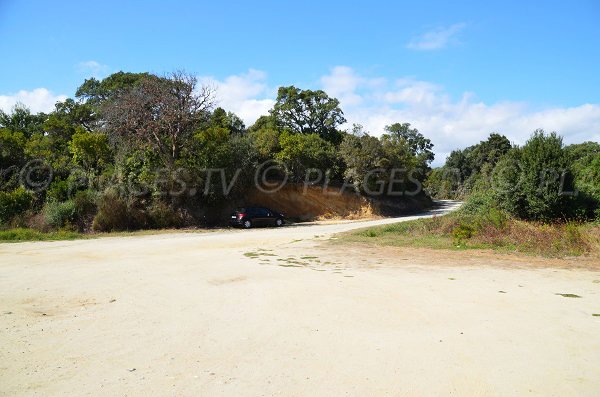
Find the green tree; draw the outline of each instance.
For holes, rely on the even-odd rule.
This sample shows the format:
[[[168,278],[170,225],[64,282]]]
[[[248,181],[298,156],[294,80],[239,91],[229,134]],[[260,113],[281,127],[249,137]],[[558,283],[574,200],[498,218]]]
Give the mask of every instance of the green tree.
[[[4,128],[14,132],[20,132],[27,138],[36,133],[41,133],[43,130],[42,125],[47,116],[44,113],[32,114],[28,108],[21,103],[17,103],[12,109],[10,113],[7,113],[0,109],[0,128]]]
[[[96,132],[81,131],[74,134],[69,144],[69,148],[72,155],[74,163],[84,168],[88,173],[101,171],[107,165],[111,163],[112,159],[112,154],[109,146],[107,134]]]
[[[10,192],[0,191],[0,225],[8,223],[15,216],[24,212],[30,208],[33,200],[32,194],[21,187],[18,188]]]
[[[148,73],[133,73],[120,71],[109,76],[102,80],[94,78],[86,79],[82,85],[76,91],[75,96],[93,107],[97,107],[106,101],[116,96],[124,93],[139,85],[142,81],[151,75]]]
[[[572,210],[569,206],[572,202],[572,197],[566,193],[571,190],[568,177],[568,157],[563,147],[562,138],[554,132],[547,134],[542,130],[536,130],[523,147],[512,151],[511,155],[500,161],[494,171],[494,184],[497,200],[502,207],[515,215],[528,220],[550,221],[568,218]]]
[[[209,125],[213,127],[218,127],[227,129],[231,134],[243,134],[247,131],[244,123],[238,116],[231,112],[226,112],[223,108],[219,107],[213,111],[211,117],[210,115]]]
[[[306,134],[317,134],[322,138],[330,142],[337,143],[341,140],[341,134],[336,128],[346,121],[339,106],[339,102],[336,98],[331,98],[323,91],[302,90],[293,86],[279,88],[276,102],[271,112],[281,129],[287,129],[295,133]]]
[[[293,181],[299,182],[305,180],[308,169],[318,169],[324,174],[335,166],[336,159],[334,147],[330,142],[325,140],[317,134],[295,134],[284,132],[280,137],[281,151],[274,157],[284,163]]]
[[[573,173],[575,186],[578,191],[577,203],[579,208],[579,215],[590,217],[594,216],[600,220],[600,143],[594,142],[583,142],[585,143],[569,145],[565,148],[569,161],[570,167]]]
[[[343,139],[339,147],[339,154],[345,165],[344,177],[347,181],[352,183],[358,188],[362,190],[366,187],[372,191],[375,189],[375,181],[371,180],[367,181],[367,179],[374,170],[383,167],[386,161],[383,146],[379,139],[365,134],[346,134]]]
[[[21,166],[25,160],[24,150],[26,142],[25,136],[19,131],[15,131],[5,128],[0,128],[0,169],[4,170],[12,166]]]
[[[433,146],[434,146],[429,139],[425,137],[415,128],[409,128],[412,126],[408,123],[395,123],[384,128],[387,134],[397,140],[401,139],[405,140],[412,153],[417,157],[419,161],[426,165],[428,165],[434,158],[434,154],[432,150]]]

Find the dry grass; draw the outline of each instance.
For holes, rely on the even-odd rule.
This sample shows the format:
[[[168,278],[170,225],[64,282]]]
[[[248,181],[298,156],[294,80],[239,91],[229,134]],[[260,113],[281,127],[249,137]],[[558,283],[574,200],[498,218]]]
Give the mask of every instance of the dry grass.
[[[510,218],[503,214],[494,212],[484,215],[469,216],[459,212],[450,215],[358,230],[343,235],[341,241],[368,242],[366,243],[388,246],[406,246],[456,250],[473,249],[490,249],[507,252],[517,252],[548,257],[562,257],[587,255],[600,257],[600,226],[591,224],[562,223],[558,224],[545,224],[522,221]]]

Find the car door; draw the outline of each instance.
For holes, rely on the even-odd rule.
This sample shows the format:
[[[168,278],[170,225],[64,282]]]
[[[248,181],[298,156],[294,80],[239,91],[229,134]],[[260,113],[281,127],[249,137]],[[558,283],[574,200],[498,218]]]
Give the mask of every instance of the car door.
[[[258,225],[263,226],[265,226],[269,224],[269,211],[265,208],[260,207],[256,209],[256,217],[258,221]]]

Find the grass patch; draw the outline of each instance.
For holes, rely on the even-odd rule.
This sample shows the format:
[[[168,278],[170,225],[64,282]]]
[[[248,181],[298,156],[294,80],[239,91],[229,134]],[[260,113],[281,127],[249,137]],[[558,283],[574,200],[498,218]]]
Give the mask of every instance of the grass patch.
[[[86,235],[72,231],[64,231],[42,232],[33,229],[21,228],[14,228],[16,229],[0,230],[0,242],[13,242],[36,241],[48,241],[71,240],[86,238]]]
[[[245,252],[243,255],[249,258],[273,257],[277,256],[277,255],[270,252],[268,252],[273,250],[259,249],[257,251],[253,251]]]
[[[575,294],[569,293],[557,293],[555,294],[566,298],[581,298],[581,296]]]
[[[460,210],[447,215],[361,229],[339,235],[339,242],[355,242],[387,246],[420,247],[455,250],[478,249],[490,249],[502,252],[512,252],[551,257],[561,257],[587,255],[600,255],[600,225],[596,224],[563,223],[549,224],[522,221],[511,217],[497,210],[490,210],[471,213]]]
[[[29,228],[14,228],[10,229],[0,230],[0,243],[36,241],[55,241],[99,238],[110,237],[132,237],[158,235],[164,234],[197,233],[206,233],[221,230],[219,229],[199,229],[193,228],[183,229],[151,229],[128,231],[107,232],[97,233],[81,233],[69,230],[61,230],[44,232]]]

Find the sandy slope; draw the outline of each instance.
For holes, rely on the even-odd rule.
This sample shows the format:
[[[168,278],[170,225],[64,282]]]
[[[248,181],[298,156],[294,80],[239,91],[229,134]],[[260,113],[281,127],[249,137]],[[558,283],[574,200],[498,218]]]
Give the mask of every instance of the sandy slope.
[[[67,242],[0,244],[0,394],[11,396],[209,396],[316,395],[390,396],[597,396],[600,391],[600,318],[591,315],[600,312],[600,271],[533,266],[508,256],[479,255],[461,256],[421,250],[375,251],[358,247],[343,247],[325,242],[331,234],[371,223],[392,222],[387,219],[369,222],[327,224],[258,230],[113,238]],[[566,298],[555,293],[575,293],[582,298]]]

